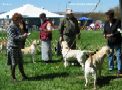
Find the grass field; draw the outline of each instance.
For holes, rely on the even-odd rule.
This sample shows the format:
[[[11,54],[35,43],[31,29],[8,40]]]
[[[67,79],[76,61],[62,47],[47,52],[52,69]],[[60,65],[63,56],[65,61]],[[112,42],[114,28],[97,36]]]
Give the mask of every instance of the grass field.
[[[29,80],[27,81],[21,81],[21,76],[19,72],[18,71],[18,67],[16,70],[17,79],[20,81],[16,82],[17,83],[11,81],[10,72],[9,68],[6,64],[6,58],[7,60],[5,53],[2,53],[0,56],[0,90],[92,90],[93,88],[93,83],[90,83],[88,87],[86,89],[84,86],[85,83],[83,71],[82,73],[80,66],[70,66],[66,68],[65,69],[63,65],[63,61],[60,56],[56,56],[54,49],[54,47],[56,44],[58,37],[59,34],[58,31],[54,31],[53,34],[52,48],[53,50],[53,57],[54,63],[46,64],[42,62],[40,58],[42,56],[38,53],[36,56],[36,62],[38,63],[32,63],[32,62],[29,55],[25,56],[24,57],[24,68],[26,73],[29,78]],[[95,50],[100,48],[101,46],[105,45],[105,41],[102,34],[102,31],[81,31],[81,39],[79,40],[77,40],[77,44],[78,48],[83,49]],[[105,61],[103,65],[102,76],[99,80],[98,78],[97,86],[98,84],[97,90],[122,90],[122,78],[117,78],[116,75],[116,69],[112,72],[114,73],[109,73],[108,70],[107,59],[105,59]],[[33,32],[29,37],[29,39],[38,39],[39,37],[38,32]],[[5,36],[7,35],[0,34],[0,36]],[[92,78],[91,81],[89,82],[92,82]]]

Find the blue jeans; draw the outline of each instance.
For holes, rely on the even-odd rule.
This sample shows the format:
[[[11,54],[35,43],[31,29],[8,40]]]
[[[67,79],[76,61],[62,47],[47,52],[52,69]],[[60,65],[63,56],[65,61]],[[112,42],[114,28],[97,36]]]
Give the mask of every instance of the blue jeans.
[[[113,70],[114,68],[114,59],[113,61],[114,57],[114,52],[116,49],[116,54],[117,62],[117,66],[118,70],[122,70],[122,66],[121,57],[121,45],[115,46],[116,45],[111,45],[110,47],[112,50],[111,54],[108,56],[109,68],[109,70]]]

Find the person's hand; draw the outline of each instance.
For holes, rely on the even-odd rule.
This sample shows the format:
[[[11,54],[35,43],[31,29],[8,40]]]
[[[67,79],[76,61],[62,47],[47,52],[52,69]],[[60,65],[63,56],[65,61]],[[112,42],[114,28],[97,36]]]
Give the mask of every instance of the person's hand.
[[[28,34],[29,33],[24,33],[23,36],[25,38],[27,38]]]
[[[108,37],[108,38],[114,35],[112,34],[107,34],[106,37]]]
[[[108,35],[104,35],[105,39],[110,39],[108,38],[114,35],[112,34],[106,34]]]
[[[46,29],[47,27],[47,31],[52,31],[52,28],[51,23],[48,23]]]
[[[27,33],[28,37],[31,33]]]

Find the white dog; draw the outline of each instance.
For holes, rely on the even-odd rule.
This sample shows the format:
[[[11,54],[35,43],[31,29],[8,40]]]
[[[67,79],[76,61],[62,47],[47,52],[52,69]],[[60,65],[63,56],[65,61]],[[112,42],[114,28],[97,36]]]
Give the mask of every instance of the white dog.
[[[96,54],[92,55],[91,54],[87,60],[86,59],[85,66],[85,78],[86,82],[85,85],[87,88],[89,74],[93,74],[92,75],[94,79],[94,89],[96,89],[96,85],[97,75],[97,71],[99,71],[99,76],[101,76],[101,70],[102,64],[106,55],[109,54],[110,54],[110,48],[107,46],[103,46],[101,50],[97,51]]]
[[[40,42],[36,40],[35,39],[29,47],[25,47],[24,49],[21,49],[23,54],[31,54],[33,62],[34,63],[35,63],[34,56],[35,58],[36,49],[36,45],[40,44],[38,43]]]
[[[93,51],[83,50],[84,51],[79,50],[75,50],[69,49],[68,45],[66,41],[62,41],[61,44],[62,49],[62,53],[64,60],[64,66],[67,67],[68,65],[68,58],[73,57],[75,57],[82,67],[83,71],[84,69],[85,62],[87,58],[87,54],[88,55],[92,53],[95,53]]]

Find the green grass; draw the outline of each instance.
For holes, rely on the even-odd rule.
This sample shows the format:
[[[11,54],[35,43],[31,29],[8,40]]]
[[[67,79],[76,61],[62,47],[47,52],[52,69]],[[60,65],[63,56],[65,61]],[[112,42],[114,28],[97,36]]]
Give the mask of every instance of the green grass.
[[[90,83],[88,87],[85,89],[84,84],[85,84],[84,75],[82,71],[80,66],[70,66],[66,68],[64,68],[63,62],[62,58],[55,55],[54,46],[54,44],[55,46],[59,36],[59,32],[54,30],[53,35],[52,47],[53,51],[53,57],[54,63],[46,64],[41,62],[41,58],[40,60],[41,55],[39,54],[36,55],[36,62],[38,63],[32,63],[32,62],[29,55],[25,56],[24,54],[24,68],[26,73],[28,77],[30,77],[29,81],[21,81],[21,76],[18,70],[18,68],[16,68],[16,72],[17,78],[19,81],[15,83],[14,84],[11,80],[9,66],[6,65],[7,58],[6,57],[5,53],[2,53],[0,56],[0,90],[83,90],[89,90],[93,89],[93,83]],[[100,48],[101,46],[105,45],[105,41],[101,31],[81,31],[81,39],[79,40],[77,40],[77,44],[80,49],[86,49],[95,50]],[[115,73],[116,75],[116,69],[111,75],[108,71],[107,59],[106,58],[103,67],[102,75],[103,77],[98,80],[98,87],[96,87],[100,90],[122,90],[122,78],[116,78]],[[38,39],[39,37],[39,32],[33,32],[29,37],[29,39]]]

